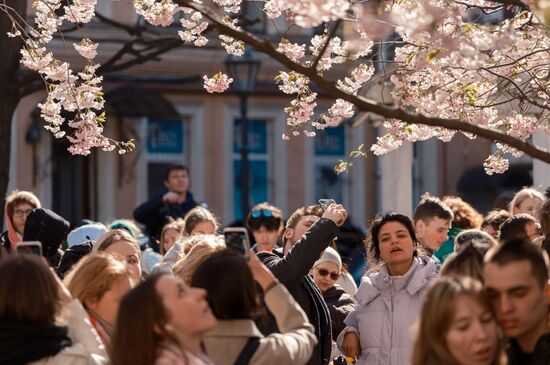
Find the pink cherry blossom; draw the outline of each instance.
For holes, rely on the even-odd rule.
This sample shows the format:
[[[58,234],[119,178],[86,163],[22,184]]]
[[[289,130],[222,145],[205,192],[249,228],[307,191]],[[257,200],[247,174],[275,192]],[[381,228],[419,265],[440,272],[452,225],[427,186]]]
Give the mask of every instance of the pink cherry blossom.
[[[204,88],[210,93],[220,93],[226,91],[233,80],[234,79],[230,78],[225,74],[220,71],[211,78],[206,77],[208,76],[203,76],[204,82]]]

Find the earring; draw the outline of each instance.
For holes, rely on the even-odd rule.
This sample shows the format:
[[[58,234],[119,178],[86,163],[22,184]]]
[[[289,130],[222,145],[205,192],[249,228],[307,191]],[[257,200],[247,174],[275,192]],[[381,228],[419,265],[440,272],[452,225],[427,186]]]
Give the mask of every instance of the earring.
[[[165,326],[164,324],[164,329],[168,332],[174,332],[174,327],[172,325],[168,324],[166,324]]]

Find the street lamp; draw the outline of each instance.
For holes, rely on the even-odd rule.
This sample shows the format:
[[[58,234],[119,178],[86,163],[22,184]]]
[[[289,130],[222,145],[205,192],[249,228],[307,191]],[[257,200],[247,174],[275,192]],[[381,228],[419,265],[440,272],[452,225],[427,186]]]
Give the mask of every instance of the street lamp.
[[[260,67],[260,61],[256,58],[251,49],[247,48],[242,57],[237,57],[230,55],[224,61],[225,67],[229,77],[233,79],[231,86],[231,90],[239,96],[240,101],[241,123],[241,170],[240,181],[242,202],[241,206],[244,220],[249,211],[249,197],[250,191],[249,181],[250,171],[248,156],[248,131],[247,108],[247,101],[248,97],[254,90],[258,72]]]

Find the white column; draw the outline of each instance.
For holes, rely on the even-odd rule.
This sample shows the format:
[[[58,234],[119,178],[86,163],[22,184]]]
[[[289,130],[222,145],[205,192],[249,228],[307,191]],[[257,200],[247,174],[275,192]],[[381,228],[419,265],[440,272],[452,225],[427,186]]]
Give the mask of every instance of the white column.
[[[543,191],[550,186],[550,165],[542,161],[533,158],[533,179],[534,185],[538,190]],[[539,147],[544,148],[548,151],[550,151],[550,136],[543,132],[539,132],[533,136],[533,143]]]
[[[393,210],[397,212],[411,216],[412,214],[412,162],[413,152],[412,143],[408,142],[399,147],[396,151],[385,154],[379,159],[381,178],[380,177],[381,207],[382,212]]]

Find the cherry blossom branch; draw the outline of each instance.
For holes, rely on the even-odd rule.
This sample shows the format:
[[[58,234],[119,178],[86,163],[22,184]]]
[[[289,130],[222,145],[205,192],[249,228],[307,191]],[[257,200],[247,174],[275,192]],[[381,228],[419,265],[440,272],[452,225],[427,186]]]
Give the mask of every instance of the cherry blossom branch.
[[[232,28],[219,19],[217,15],[209,9],[194,3],[184,0],[174,0],[181,6],[188,7],[200,12],[208,19],[215,24],[220,33],[228,35],[253,47],[260,52],[264,53],[288,68],[307,77],[321,89],[333,97],[342,99],[353,104],[361,111],[370,112],[380,115],[386,118],[395,119],[410,123],[449,129],[473,134],[491,141],[497,141],[512,147],[542,161],[550,163],[550,153],[544,149],[538,147],[502,132],[494,129],[485,128],[457,119],[446,119],[435,117],[430,117],[420,114],[410,113],[400,108],[386,106],[363,97],[349,94],[337,88],[334,82],[328,80],[322,76],[318,75],[315,69],[307,67],[293,61],[275,49],[269,40],[262,40],[248,32]]]
[[[317,57],[314,60],[311,66],[312,69],[316,69],[320,61],[328,47],[331,41],[339,28],[342,21],[340,19],[335,22],[335,23],[333,27],[327,35],[327,38]]]

